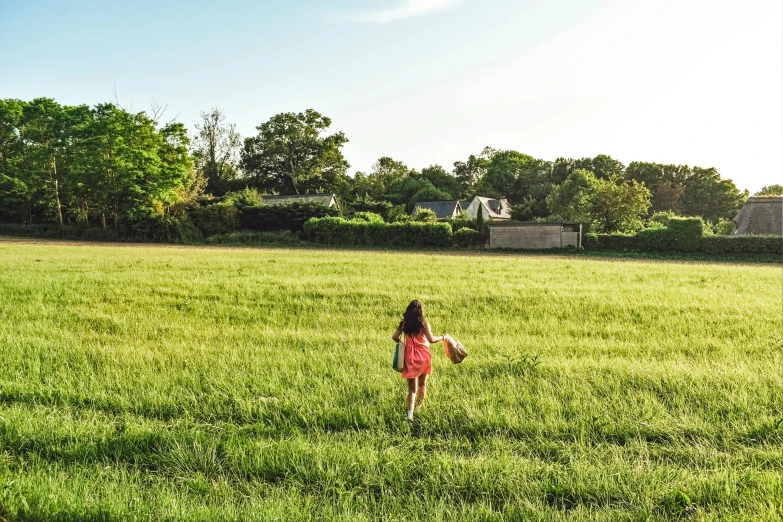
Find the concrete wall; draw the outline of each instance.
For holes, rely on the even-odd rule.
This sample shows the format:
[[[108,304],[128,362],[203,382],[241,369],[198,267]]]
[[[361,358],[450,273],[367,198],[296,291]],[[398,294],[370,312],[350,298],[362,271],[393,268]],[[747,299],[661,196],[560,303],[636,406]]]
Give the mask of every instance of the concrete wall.
[[[490,226],[490,248],[536,249],[577,247],[581,246],[579,226],[567,225],[562,225],[558,223],[542,223],[514,226],[513,224],[496,226]]]
[[[521,249],[528,248],[561,248],[561,234],[562,226],[558,224],[554,225],[547,225],[543,224],[538,226],[502,226],[490,227],[490,248],[517,248]]]

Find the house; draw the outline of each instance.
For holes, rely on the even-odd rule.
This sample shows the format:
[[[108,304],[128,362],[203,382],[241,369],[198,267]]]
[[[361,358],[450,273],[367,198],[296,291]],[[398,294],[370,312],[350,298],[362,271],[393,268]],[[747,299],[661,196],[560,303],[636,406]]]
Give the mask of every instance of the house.
[[[495,199],[479,196],[475,196],[467,207],[462,207],[466,215],[473,220],[477,219],[479,208],[482,208],[482,216],[485,221],[499,220],[507,220],[511,219],[509,212],[509,205],[506,198]],[[462,202],[459,204],[462,206]]]
[[[441,201],[421,202],[417,202],[414,207],[411,216],[415,215],[418,211],[427,209],[432,210],[435,214],[437,219],[453,219],[462,213],[462,209],[460,206],[460,202],[455,200],[456,201]]]
[[[265,205],[269,205],[273,206],[278,205],[283,205],[293,203],[317,203],[329,207],[335,206],[339,209],[340,208],[336,198],[336,195],[332,193],[324,193],[320,194],[310,194],[288,195],[262,195],[262,203]]]
[[[757,196],[748,198],[745,204],[737,215],[733,220],[735,225],[734,235],[757,235],[770,234],[779,235],[783,234],[783,198],[779,196]]]

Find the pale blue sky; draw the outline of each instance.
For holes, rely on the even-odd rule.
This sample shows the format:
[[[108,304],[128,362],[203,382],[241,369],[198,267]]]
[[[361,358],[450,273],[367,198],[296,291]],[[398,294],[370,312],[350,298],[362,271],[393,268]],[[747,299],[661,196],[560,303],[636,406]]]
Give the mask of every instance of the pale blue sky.
[[[344,131],[350,140],[345,152],[353,171],[368,171],[379,156],[388,155],[418,169],[436,162],[447,168],[486,146],[512,148],[545,159],[609,154],[626,163],[637,160],[716,167],[741,188],[755,189],[783,181],[783,10],[777,0],[473,0],[206,1],[140,0],[129,3],[98,1],[0,0],[0,96],[27,99],[46,95],[66,104],[112,101],[115,90],[122,106],[147,111],[153,99],[169,106],[167,115],[193,127],[200,111],[219,105],[244,137],[275,113],[313,108],[333,118],[333,129]]]

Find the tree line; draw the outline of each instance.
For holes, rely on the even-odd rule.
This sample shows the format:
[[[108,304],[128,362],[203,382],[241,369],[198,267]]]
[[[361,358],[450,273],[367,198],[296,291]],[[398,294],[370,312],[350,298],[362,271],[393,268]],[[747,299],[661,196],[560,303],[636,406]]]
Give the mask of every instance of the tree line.
[[[488,147],[462,161],[455,161],[450,172],[438,164],[416,170],[390,157],[380,157],[369,172],[347,173],[350,166],[341,152],[348,139],[342,132],[330,132],[331,119],[315,111],[278,114],[256,127],[256,134],[243,139],[218,107],[204,112],[191,134],[177,121],[162,122],[163,110],[134,112],[115,104],[65,106],[45,97],[29,101],[0,99],[0,221],[22,223],[56,223],[108,228],[131,225],[136,220],[158,216],[187,216],[188,209],[249,188],[263,194],[337,193],[345,212],[374,211],[388,221],[405,221],[417,201],[470,199],[475,195],[508,198],[513,219],[582,221],[594,232],[631,232],[642,228],[654,214],[697,216],[714,223],[733,218],[748,196],[730,180],[722,179],[717,169],[634,161],[627,165],[605,154],[593,158],[544,160],[513,150],[498,150]],[[774,193],[779,187],[764,187]]]

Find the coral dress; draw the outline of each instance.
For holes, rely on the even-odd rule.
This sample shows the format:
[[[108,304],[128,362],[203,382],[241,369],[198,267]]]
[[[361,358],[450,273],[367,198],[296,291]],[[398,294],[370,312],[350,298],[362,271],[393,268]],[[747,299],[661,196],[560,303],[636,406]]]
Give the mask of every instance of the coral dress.
[[[405,334],[405,349],[404,364],[401,376],[406,379],[416,378],[423,374],[432,375],[432,369],[431,363],[432,359],[429,344],[423,331],[416,334]]]

